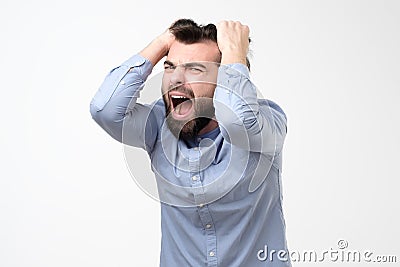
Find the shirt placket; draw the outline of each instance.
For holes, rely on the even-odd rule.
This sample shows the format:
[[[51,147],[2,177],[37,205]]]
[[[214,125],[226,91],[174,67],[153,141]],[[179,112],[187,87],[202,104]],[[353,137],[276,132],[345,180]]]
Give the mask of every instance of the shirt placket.
[[[212,267],[217,267],[217,260],[216,233],[214,225],[212,218],[206,199],[202,182],[204,177],[202,177],[202,173],[200,169],[200,164],[201,150],[198,146],[190,150],[190,158],[189,162],[191,177],[191,185],[195,203],[197,206],[198,213],[206,235],[206,248],[207,266]]]

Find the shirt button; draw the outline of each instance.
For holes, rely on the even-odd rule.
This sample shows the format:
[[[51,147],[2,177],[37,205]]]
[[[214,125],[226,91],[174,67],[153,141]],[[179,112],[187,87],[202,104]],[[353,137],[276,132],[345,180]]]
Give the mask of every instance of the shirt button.
[[[192,148],[195,150],[193,151],[198,151],[200,149],[197,147]]]
[[[199,206],[200,208],[204,207],[204,204],[200,203],[202,204],[199,204]]]
[[[207,224],[206,227],[207,229],[211,228],[211,224]]]
[[[215,254],[212,250],[209,254],[211,257],[215,256]]]
[[[197,181],[199,177],[195,175],[196,176],[192,176],[192,180],[195,181]]]
[[[120,84],[123,85],[125,85],[125,81],[123,80],[121,80]]]

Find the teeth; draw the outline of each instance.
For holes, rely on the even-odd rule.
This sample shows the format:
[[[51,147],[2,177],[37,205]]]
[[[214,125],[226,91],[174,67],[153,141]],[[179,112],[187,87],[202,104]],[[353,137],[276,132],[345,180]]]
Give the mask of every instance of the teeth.
[[[186,98],[188,97],[174,95],[172,96],[170,97],[172,98],[177,99],[181,99]]]

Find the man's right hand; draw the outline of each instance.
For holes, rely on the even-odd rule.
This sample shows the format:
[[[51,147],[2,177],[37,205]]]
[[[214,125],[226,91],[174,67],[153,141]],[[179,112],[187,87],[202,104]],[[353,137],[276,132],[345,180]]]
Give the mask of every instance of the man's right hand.
[[[145,48],[140,52],[140,55],[149,60],[152,64],[154,66],[165,56],[167,55],[172,43],[176,40],[174,36],[170,31],[168,28],[166,31],[157,37]]]

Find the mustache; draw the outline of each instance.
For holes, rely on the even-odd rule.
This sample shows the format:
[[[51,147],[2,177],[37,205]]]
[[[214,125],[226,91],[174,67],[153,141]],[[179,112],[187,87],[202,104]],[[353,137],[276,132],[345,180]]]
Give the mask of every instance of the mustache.
[[[192,98],[196,97],[195,96],[191,88],[187,87],[183,85],[171,85],[168,89],[167,93],[173,92],[177,92],[182,93],[191,97]]]

